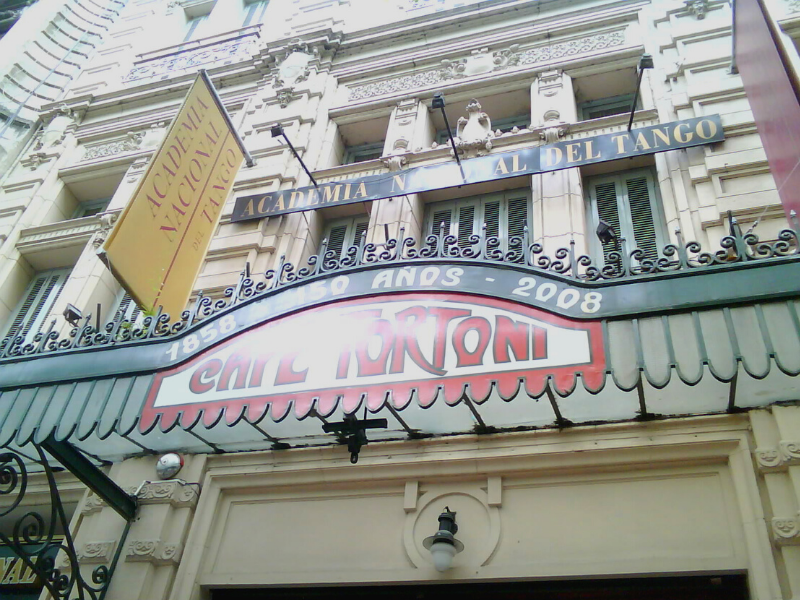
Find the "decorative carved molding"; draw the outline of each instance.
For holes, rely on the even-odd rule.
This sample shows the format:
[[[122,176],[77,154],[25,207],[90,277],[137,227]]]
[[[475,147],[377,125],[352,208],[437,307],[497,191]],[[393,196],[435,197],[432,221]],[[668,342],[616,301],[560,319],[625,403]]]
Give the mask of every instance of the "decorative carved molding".
[[[285,108],[295,99],[295,95],[292,88],[276,89],[278,102],[281,108]]]
[[[789,13],[800,12],[800,0],[786,0],[787,9]]]
[[[200,493],[198,484],[190,484],[175,480],[159,482],[148,482],[140,487],[136,486],[124,488],[127,494],[133,495],[138,491],[138,497],[139,505],[158,504],[168,504],[175,508],[194,508],[199,498]],[[90,493],[83,505],[82,514],[86,515],[98,511],[107,505],[96,494]]]
[[[535,47],[520,52],[518,43],[506,49],[489,53],[487,48],[474,51],[469,58],[454,60],[443,60],[440,66],[434,69],[352,87],[349,92],[349,101],[357,100],[436,85],[442,82],[477,75],[491,71],[500,71],[514,66],[534,64],[573,55],[579,55],[624,44],[625,39],[624,29],[608,32],[544,46]]]
[[[100,564],[110,563],[113,557],[116,541],[112,540],[111,541],[91,542],[85,544],[78,552],[78,559],[81,564],[95,563]]]
[[[132,540],[127,546],[125,560],[128,562],[148,562],[156,566],[171,565],[178,565],[181,557],[183,548],[182,544],[171,544],[165,543],[158,539],[153,540]]]
[[[125,138],[85,147],[82,160],[87,160],[115,155],[140,149],[145,136],[145,131],[129,132]]]
[[[800,465],[800,441],[794,441],[780,440],[778,447],[768,448],[757,448],[754,452],[759,467],[762,471],[781,470],[789,466]]]
[[[101,511],[105,504],[102,499],[98,496],[92,493],[90,493],[86,498],[81,509],[81,514],[86,515],[92,514]]]
[[[800,513],[798,516],[786,518],[772,518],[773,541],[778,545],[800,545]]]
[[[488,115],[481,110],[481,105],[476,99],[472,99],[467,106],[468,118],[460,117],[457,122],[457,129],[455,145],[459,153],[471,156],[483,156],[493,148],[492,141],[495,135],[491,128],[491,121]]]
[[[254,33],[245,36],[232,39],[202,47],[179,51],[165,56],[140,62],[133,67],[123,79],[123,83],[158,77],[164,79],[177,76],[183,71],[196,71],[198,67],[210,68],[215,65],[231,63],[251,59],[256,49],[258,38]]]
[[[199,490],[197,485],[180,483],[182,482],[173,479],[172,481],[156,482],[150,482],[144,485],[139,489],[137,498],[138,498],[140,505],[153,504],[169,504],[174,507],[179,508],[195,508],[199,497]],[[126,488],[127,493],[133,494],[137,491],[136,487]]]
[[[696,19],[700,20],[704,19],[709,8],[709,0],[684,0],[685,6],[689,13],[693,15]]]
[[[95,233],[92,239],[92,244],[97,250],[106,240],[108,235],[111,231],[115,222],[120,214],[119,212],[107,212],[109,213],[104,213],[99,217],[101,224],[101,229]]]

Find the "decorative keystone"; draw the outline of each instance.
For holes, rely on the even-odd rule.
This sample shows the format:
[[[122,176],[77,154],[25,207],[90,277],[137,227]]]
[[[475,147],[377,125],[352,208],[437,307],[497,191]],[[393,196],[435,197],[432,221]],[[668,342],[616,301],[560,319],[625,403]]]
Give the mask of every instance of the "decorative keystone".
[[[800,545],[800,513],[798,516],[786,518],[772,518],[773,539],[774,543],[781,546],[786,545]]]
[[[183,549],[182,544],[168,544],[157,539],[155,540],[134,540],[129,543],[126,552],[125,560],[128,562],[148,562],[156,566],[173,565],[179,564]]]
[[[754,452],[759,468],[763,471],[781,470],[791,466],[800,465],[800,442],[796,441],[791,441],[783,440],[779,442],[778,447],[768,448],[757,448]]]

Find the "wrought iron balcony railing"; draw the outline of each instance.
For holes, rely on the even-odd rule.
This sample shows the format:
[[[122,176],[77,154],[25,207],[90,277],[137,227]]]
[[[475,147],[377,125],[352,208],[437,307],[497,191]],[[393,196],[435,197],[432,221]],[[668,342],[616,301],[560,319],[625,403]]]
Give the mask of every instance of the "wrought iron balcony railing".
[[[216,300],[199,293],[196,302],[174,322],[169,315],[159,311],[134,323],[118,316],[98,330],[92,324],[92,314],[86,315],[81,325],[60,338],[53,319],[45,331],[38,333],[28,344],[23,337],[7,338],[0,342],[0,360],[64,350],[121,344],[174,335],[223,310],[289,285],[318,277],[374,265],[412,264],[427,261],[443,261],[465,264],[506,264],[533,274],[549,273],[590,286],[615,281],[650,279],[680,273],[737,268],[743,265],[756,266],[774,261],[800,258],[800,223],[794,212],[789,219],[791,227],[780,232],[777,240],[762,243],[754,233],[742,234],[735,226],[733,234],[721,239],[719,251],[707,252],[696,241],[685,242],[680,231],[676,231],[677,243],[665,245],[657,258],[649,258],[642,249],[627,250],[626,240],[622,237],[619,250],[607,254],[604,264],[596,264],[590,256],[576,254],[574,241],[569,248],[558,248],[553,257],[546,255],[541,244],[530,242],[527,227],[523,236],[512,237],[508,242],[508,249],[503,251],[500,239],[482,233],[470,236],[466,244],[443,230],[420,241],[405,236],[401,227],[399,237],[380,243],[366,243],[366,234],[342,255],[328,249],[328,241],[324,239],[319,253],[309,258],[306,266],[298,268],[281,256],[275,269],[270,269],[257,279],[243,272],[237,285],[226,289],[223,298]]]

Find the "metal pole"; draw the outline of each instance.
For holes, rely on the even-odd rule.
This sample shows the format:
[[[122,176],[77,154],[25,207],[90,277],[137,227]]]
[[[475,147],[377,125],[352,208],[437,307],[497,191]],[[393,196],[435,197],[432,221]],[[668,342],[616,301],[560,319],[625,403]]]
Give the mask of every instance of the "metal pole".
[[[460,159],[459,154],[454,141],[446,114],[444,107],[441,107],[440,109],[442,113],[447,130],[448,135],[452,148],[454,152],[456,160],[460,167]]]
[[[314,187],[318,189],[318,185],[316,181],[313,176],[304,163],[289,139],[281,127],[281,135],[285,140],[296,159],[299,161],[306,174],[307,174],[314,186]]]
[[[638,72],[637,85],[634,97],[631,108],[629,121],[627,129],[629,132],[631,129],[635,114],[636,106],[638,101],[640,90],[641,83],[644,69],[638,68]]]

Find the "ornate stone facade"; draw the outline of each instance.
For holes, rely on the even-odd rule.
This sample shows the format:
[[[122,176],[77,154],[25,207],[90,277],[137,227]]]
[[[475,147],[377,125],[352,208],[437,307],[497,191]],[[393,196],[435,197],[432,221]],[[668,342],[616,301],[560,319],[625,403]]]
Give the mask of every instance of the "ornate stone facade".
[[[537,46],[520,52],[518,43],[490,54],[487,48],[474,51],[469,58],[457,60],[444,59],[439,68],[352,87],[349,93],[349,101],[357,100],[433,86],[441,82],[472,76],[494,71],[501,71],[521,65],[532,65],[567,56],[583,54],[624,44],[625,36],[624,30],[617,30],[544,46]]]

